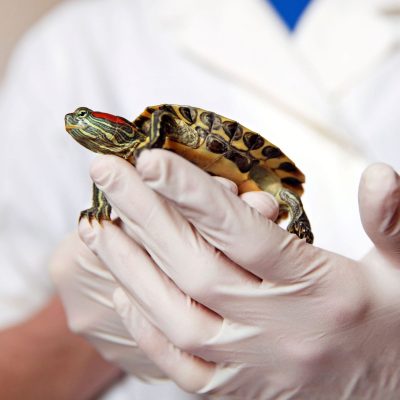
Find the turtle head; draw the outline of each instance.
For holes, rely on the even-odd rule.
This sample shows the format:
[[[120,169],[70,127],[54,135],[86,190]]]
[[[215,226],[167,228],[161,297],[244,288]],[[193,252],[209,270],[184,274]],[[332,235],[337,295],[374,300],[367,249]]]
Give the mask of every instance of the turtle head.
[[[65,115],[65,127],[68,133],[79,143],[93,152],[105,154],[112,154],[124,157],[141,142],[145,139],[145,135],[137,130],[133,124],[124,118],[105,113],[93,111],[85,107],[80,107],[72,113]]]

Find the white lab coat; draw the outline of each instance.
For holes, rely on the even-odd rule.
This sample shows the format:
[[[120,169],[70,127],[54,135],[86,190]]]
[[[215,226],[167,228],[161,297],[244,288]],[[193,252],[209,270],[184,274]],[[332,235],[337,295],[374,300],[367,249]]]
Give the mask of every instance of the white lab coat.
[[[291,36],[265,0],[93,0],[67,2],[38,24],[24,39],[15,53],[2,89],[0,104],[1,131],[0,168],[2,190],[0,197],[0,324],[6,326],[20,321],[42,306],[53,292],[46,266],[51,251],[64,234],[76,227],[78,212],[89,204],[91,186],[88,171],[92,154],[75,143],[63,130],[63,115],[82,105],[134,119],[147,105],[163,103],[192,104],[231,117],[265,136],[285,151],[305,173],[307,180],[304,203],[313,227],[316,245],[353,257],[360,257],[371,246],[358,221],[357,187],[361,171],[369,161],[387,161],[399,169],[400,89],[400,66],[399,37],[400,1],[368,0],[314,0],[301,21],[295,34]],[[106,399],[194,399],[169,383],[150,387],[131,378],[107,394]]]

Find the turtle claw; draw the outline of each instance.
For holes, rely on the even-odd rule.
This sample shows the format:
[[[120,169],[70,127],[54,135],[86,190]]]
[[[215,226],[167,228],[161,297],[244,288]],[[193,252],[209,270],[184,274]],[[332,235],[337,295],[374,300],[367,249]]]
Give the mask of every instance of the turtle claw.
[[[95,220],[101,225],[104,220],[108,221],[111,220],[110,215],[104,210],[98,209],[93,207],[88,209],[81,211],[79,219],[79,223],[82,219],[86,219],[88,220],[90,225],[92,225],[93,220]]]
[[[309,221],[305,214],[303,213],[297,220],[293,221],[288,225],[287,230],[288,232],[293,233],[301,239],[305,238],[307,243],[312,244],[314,239]]]

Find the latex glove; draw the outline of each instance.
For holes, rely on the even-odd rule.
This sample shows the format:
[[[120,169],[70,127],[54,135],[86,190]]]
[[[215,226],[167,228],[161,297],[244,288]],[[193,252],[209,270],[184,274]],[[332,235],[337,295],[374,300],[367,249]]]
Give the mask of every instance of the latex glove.
[[[67,316],[70,329],[76,333],[86,337],[106,359],[117,364],[123,369],[144,380],[154,381],[167,376],[155,366],[139,348],[123,324],[119,315],[115,312],[112,297],[114,292],[118,285],[115,279],[107,269],[99,258],[94,255],[80,239],[76,231],[65,239],[54,253],[50,265],[53,280],[62,300]],[[266,211],[268,217],[276,218],[277,214],[269,214],[273,200],[267,196],[252,196],[252,193],[241,196],[248,204],[256,206],[261,212]],[[223,178],[215,177],[225,188],[237,194],[237,188],[234,183]],[[118,225],[121,221],[115,221]]]
[[[77,232],[65,239],[55,252],[50,263],[52,277],[62,301],[65,309],[70,330],[87,338],[107,360],[115,363],[125,370],[144,380],[153,381],[166,376],[147,357],[138,347],[133,339],[126,330],[114,308],[112,299],[113,293],[118,286],[114,278],[101,262],[87,247],[80,239]]]
[[[88,246],[102,259],[121,285],[114,295],[116,309],[137,344],[161,370],[188,391],[221,395],[242,399],[355,399],[397,399],[400,391],[400,269],[399,177],[390,167],[377,165],[367,170],[360,185],[360,208],[364,226],[376,246],[369,256],[358,262],[307,244],[266,219],[229,191],[225,190],[206,174],[179,157],[161,150],[142,152],[135,169],[121,159],[105,155],[93,165],[92,176],[125,224],[125,232],[112,224],[104,224],[104,229],[86,224],[81,226],[81,234]]]

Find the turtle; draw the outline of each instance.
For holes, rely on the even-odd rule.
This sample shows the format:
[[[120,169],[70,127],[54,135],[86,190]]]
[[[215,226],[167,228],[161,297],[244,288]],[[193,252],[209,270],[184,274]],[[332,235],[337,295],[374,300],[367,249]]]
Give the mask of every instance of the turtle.
[[[247,128],[234,120],[204,109],[185,105],[163,104],[148,107],[132,122],[122,117],[103,112],[94,111],[86,107],[80,107],[65,116],[65,129],[79,143],[93,152],[105,154],[112,154],[123,158],[135,165],[135,161],[143,149],[160,148],[175,152],[210,174],[230,179],[238,185],[239,193],[251,191],[264,191],[273,195],[279,203],[279,221],[289,215],[287,230],[309,243],[313,243],[313,236],[309,220],[305,212],[300,198],[303,193],[304,175],[288,157],[276,146],[259,134]],[[91,223],[95,219],[100,222],[111,219],[111,207],[103,193],[93,184],[93,194],[92,207],[81,212],[80,218],[88,218]]]

